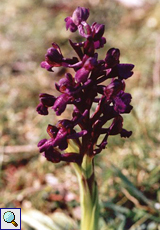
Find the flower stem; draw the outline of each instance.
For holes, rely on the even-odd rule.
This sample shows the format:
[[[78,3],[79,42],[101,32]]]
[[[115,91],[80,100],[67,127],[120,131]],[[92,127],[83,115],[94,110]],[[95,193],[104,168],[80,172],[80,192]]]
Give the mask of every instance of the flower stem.
[[[81,213],[81,230],[98,230],[99,209],[98,200],[98,193],[97,184],[95,180],[94,169],[94,163],[93,158],[87,155],[84,155],[83,161],[80,167],[75,164],[74,165],[75,170],[78,177],[79,184],[80,188],[80,195]]]

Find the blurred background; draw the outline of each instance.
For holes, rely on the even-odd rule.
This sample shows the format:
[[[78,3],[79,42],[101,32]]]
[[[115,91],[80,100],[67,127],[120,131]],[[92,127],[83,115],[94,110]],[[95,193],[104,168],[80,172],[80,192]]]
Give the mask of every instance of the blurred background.
[[[22,208],[22,230],[78,230],[80,220],[79,193],[76,175],[70,165],[65,163],[53,164],[45,160],[38,151],[36,145],[41,138],[48,138],[46,128],[49,123],[56,124],[58,119],[69,116],[69,109],[62,116],[57,118],[51,110],[50,115],[45,117],[37,114],[35,109],[39,101],[39,93],[55,94],[54,83],[64,76],[65,70],[61,67],[52,74],[40,68],[40,62],[44,60],[46,49],[50,47],[52,42],[58,43],[64,55],[71,57],[75,55],[69,47],[68,40],[79,41],[78,33],[72,34],[65,29],[64,18],[71,15],[75,8],[79,6],[90,8],[90,14],[89,23],[96,22],[105,24],[105,35],[107,42],[104,49],[98,51],[100,58],[104,58],[108,49],[112,47],[121,49],[121,63],[135,63],[134,76],[127,80],[127,86],[126,91],[132,94],[133,111],[128,116],[124,115],[124,127],[134,132],[130,139],[122,139],[118,136],[110,137],[107,149],[96,157],[96,175],[98,179],[100,202],[100,230],[159,230],[160,226],[158,214],[160,210],[160,195],[159,186],[160,172],[160,59],[160,0],[154,0],[74,0],[70,1],[64,0],[0,0],[0,120],[0,165],[1,169],[0,192],[0,208]]]

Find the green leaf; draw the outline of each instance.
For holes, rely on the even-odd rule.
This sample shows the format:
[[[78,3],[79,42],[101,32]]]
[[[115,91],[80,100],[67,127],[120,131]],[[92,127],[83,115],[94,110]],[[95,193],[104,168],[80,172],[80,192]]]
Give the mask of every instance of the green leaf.
[[[131,211],[127,208],[117,205],[116,205],[111,202],[105,202],[101,205],[103,205],[103,207],[111,209],[116,212],[118,212],[126,215],[130,215],[131,213]]]

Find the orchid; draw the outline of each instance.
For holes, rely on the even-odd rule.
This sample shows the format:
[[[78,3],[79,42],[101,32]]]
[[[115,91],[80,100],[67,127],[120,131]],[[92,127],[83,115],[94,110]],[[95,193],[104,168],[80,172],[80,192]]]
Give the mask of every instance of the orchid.
[[[43,93],[39,95],[40,102],[37,108],[37,112],[42,115],[47,115],[50,109],[54,110],[57,116],[61,115],[66,110],[68,103],[73,105],[72,120],[60,120],[56,126],[52,125],[48,125],[47,129],[50,139],[43,139],[38,143],[39,151],[43,153],[47,160],[53,163],[57,163],[61,161],[71,162],[77,173],[81,190],[81,204],[82,212],[81,229],[86,230],[97,230],[99,213],[98,202],[98,192],[94,172],[94,156],[100,153],[107,145],[109,136],[119,135],[124,138],[130,137],[132,133],[123,128],[123,113],[129,113],[133,109],[130,103],[132,98],[130,94],[125,92],[125,81],[133,74],[132,70],[134,66],[133,64],[120,63],[120,51],[116,48],[112,48],[108,50],[103,60],[99,60],[96,50],[104,47],[107,40],[103,37],[105,26],[96,22],[90,26],[87,22],[89,15],[89,9],[82,7],[78,7],[73,13],[73,15],[66,18],[66,29],[76,33],[77,29],[79,33],[85,41],[77,43],[70,40],[70,44],[76,54],[76,57],[66,58],[63,56],[60,48],[56,43],[52,43],[52,47],[48,49],[45,57],[45,61],[41,62],[41,67],[53,72],[55,68],[61,66],[72,69],[74,74],[66,73],[64,77],[59,82],[55,84],[55,88],[61,93],[59,97]],[[107,122],[112,119],[111,125],[107,128]],[[94,105],[96,105],[94,112],[90,113]],[[107,80],[111,82],[107,85],[103,82]],[[79,132],[75,131],[77,127],[81,128]],[[99,139],[101,140],[101,144],[97,144]]]

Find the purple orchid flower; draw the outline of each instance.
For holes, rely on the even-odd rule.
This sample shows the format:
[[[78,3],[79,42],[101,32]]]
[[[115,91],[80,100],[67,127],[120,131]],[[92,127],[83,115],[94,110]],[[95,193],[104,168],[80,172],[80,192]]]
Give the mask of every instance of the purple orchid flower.
[[[81,23],[87,20],[89,16],[89,9],[87,9],[83,7],[77,7],[75,11],[73,12],[72,17],[69,17],[65,18],[66,26],[67,31],[69,28],[71,32],[75,32],[78,28],[79,25],[81,25]]]
[[[43,93],[39,95],[40,100],[40,104],[36,107],[38,108],[36,109],[39,114],[44,115],[48,115],[48,107],[49,107],[53,106],[56,100],[56,99],[53,95],[45,94],[47,93]]]
[[[41,62],[41,67],[53,72],[53,67],[58,67],[62,66],[67,67],[71,67],[69,66],[77,62],[78,59],[75,57],[71,58],[73,59],[68,58],[64,58],[61,52],[60,48],[56,43],[52,43],[52,47],[48,49],[46,54],[45,57],[45,61]]]
[[[60,48],[56,43],[52,43],[52,47],[47,50],[47,54],[45,56],[45,61],[41,63],[41,67],[46,69],[49,71],[53,71],[53,67],[59,67],[61,66],[72,69],[69,73],[66,73],[64,77],[60,79],[58,83],[55,83],[55,89],[61,93],[58,97],[47,94],[40,94],[40,103],[37,107],[37,112],[42,115],[47,115],[49,112],[49,108],[53,109],[58,117],[65,111],[68,104],[74,105],[71,120],[64,119],[59,121],[57,125],[48,125],[47,131],[51,139],[44,139],[40,141],[38,145],[40,152],[44,152],[46,159],[52,162],[57,163],[61,161],[74,162],[81,164],[85,150],[87,149],[88,155],[93,156],[101,152],[106,146],[108,142],[108,137],[120,134],[120,136],[125,138],[131,136],[132,132],[123,128],[123,119],[122,115],[125,113],[130,113],[133,107],[130,104],[132,98],[130,94],[125,92],[125,88],[126,80],[133,75],[133,64],[120,64],[120,51],[116,48],[112,48],[108,50],[103,60],[99,60],[95,49],[103,48],[106,42],[105,36],[103,38],[105,26],[96,22],[94,22],[91,26],[86,22],[89,16],[89,10],[83,7],[78,7],[73,13],[71,17],[70,16],[65,19],[66,25],[66,29],[74,32],[78,30],[84,41],[77,43],[69,40],[71,47],[76,53],[78,57],[64,58]],[[70,153],[65,152],[71,139],[73,139],[79,150],[79,153],[70,152]],[[104,137],[98,146],[97,143],[102,134]],[[108,120],[112,120],[111,124],[107,129],[106,127]],[[106,85],[105,80],[110,79],[110,83]],[[93,110],[93,104],[96,104],[96,108]],[[76,131],[78,126],[79,131]]]
[[[103,47],[106,42],[106,38],[104,37],[102,37],[104,33],[105,27],[103,24],[99,24],[95,22],[94,22],[91,27],[92,33],[92,37],[94,41],[94,47],[95,49],[99,49]]]

